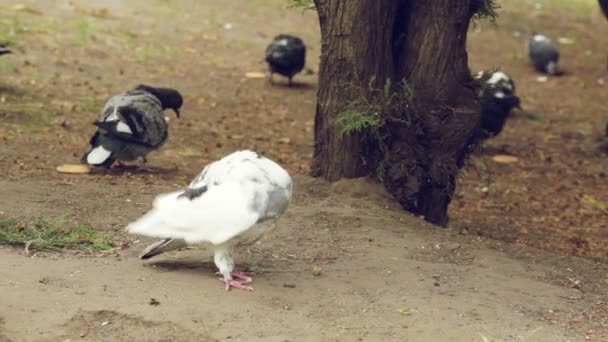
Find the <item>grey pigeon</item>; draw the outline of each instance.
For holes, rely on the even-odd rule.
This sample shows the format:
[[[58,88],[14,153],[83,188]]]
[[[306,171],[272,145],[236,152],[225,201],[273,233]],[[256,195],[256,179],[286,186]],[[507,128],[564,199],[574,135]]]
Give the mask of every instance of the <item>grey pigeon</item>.
[[[303,69],[305,64],[306,48],[303,42],[300,38],[290,35],[283,34],[276,36],[266,50],[266,57],[265,59],[269,65],[270,73],[270,80],[272,83],[272,75],[275,73],[288,77],[288,83],[291,87],[293,76],[298,73]]]
[[[550,74],[551,75],[556,75],[559,71],[558,69],[559,53],[550,38],[540,34],[533,34],[528,41],[528,48],[529,56],[536,69],[541,72]]]
[[[608,0],[599,0],[599,4],[604,16],[608,19]],[[608,63],[606,67],[608,70]]]
[[[168,136],[168,124],[163,113],[164,109],[174,109],[178,118],[183,99],[179,92],[170,88],[157,88],[144,85],[140,85],[123,94],[112,97],[107,103],[100,116],[94,123],[97,128],[95,133],[90,140],[90,148],[82,157],[81,162],[95,166],[110,167],[116,160],[120,165],[124,161],[142,160],[145,164],[147,154],[163,145]]]
[[[214,251],[214,260],[227,290],[232,287],[248,290],[253,290],[248,285],[253,281],[248,273],[234,270],[233,250],[237,247],[252,244],[273,227],[275,222],[286,210],[290,202],[292,193],[292,181],[287,171],[273,161],[253,151],[245,150],[232,153],[208,165],[190,184],[186,189],[160,195],[154,200],[152,209],[142,217],[127,226],[127,231],[132,234],[137,234],[165,239],[146,247],[141,258],[147,259],[167,251],[183,248],[189,245],[210,245]]]
[[[602,11],[605,17],[608,19],[608,0],[599,0],[599,4]]]
[[[499,71],[481,71],[474,77],[480,84],[479,94],[481,109],[481,127],[486,138],[498,135],[502,130],[513,108],[517,108],[521,109],[520,100],[515,94],[515,84],[511,78],[503,72]]]
[[[8,54],[12,53],[11,50],[6,47],[6,45],[2,44],[0,44],[0,55]]]

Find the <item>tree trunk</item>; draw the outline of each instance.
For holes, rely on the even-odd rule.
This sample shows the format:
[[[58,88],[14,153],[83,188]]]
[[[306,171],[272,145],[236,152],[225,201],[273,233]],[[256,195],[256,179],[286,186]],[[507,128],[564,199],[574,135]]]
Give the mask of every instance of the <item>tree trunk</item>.
[[[317,111],[315,121],[315,147],[312,174],[331,180],[369,175],[378,171],[386,187],[406,210],[425,217],[430,222],[441,225],[447,225],[447,207],[454,192],[456,175],[461,167],[479,123],[479,106],[468,66],[466,48],[467,31],[478,0],[315,0],[321,26],[322,44]],[[413,96],[406,99],[408,105],[384,109],[381,114],[380,125],[370,130],[343,135],[341,126],[336,121],[341,112],[361,94],[360,89],[368,99],[390,80],[390,93],[403,98],[403,91],[398,85],[404,79],[413,91]],[[375,87],[367,86],[375,79]]]

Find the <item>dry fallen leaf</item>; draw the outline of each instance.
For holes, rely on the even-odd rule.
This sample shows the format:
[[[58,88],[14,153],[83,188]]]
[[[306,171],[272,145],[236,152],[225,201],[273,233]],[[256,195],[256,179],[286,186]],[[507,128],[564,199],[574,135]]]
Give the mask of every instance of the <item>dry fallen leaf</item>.
[[[38,15],[42,14],[42,12],[29,6],[30,5],[22,4],[16,4],[12,6],[12,10],[20,12],[27,12],[32,14],[36,14]]]
[[[83,7],[75,3],[71,2],[70,3],[70,4],[73,8],[75,12],[82,14],[96,17],[101,18],[108,18],[110,17],[110,13],[108,9],[107,8],[89,9]]]
[[[498,163],[506,164],[510,163],[514,163],[518,161],[518,158],[514,156],[506,155],[496,155],[492,157],[492,160]]]
[[[588,195],[584,195],[581,199],[581,204],[582,204],[584,208],[594,211],[599,211],[608,214],[608,202],[604,202],[596,200],[594,197]]]
[[[91,172],[91,168],[89,165],[79,164],[64,164],[57,167],[56,170],[61,173],[78,174],[82,174],[89,173]]]
[[[251,78],[256,79],[265,78],[266,76],[266,74],[262,72],[246,72],[245,75],[246,78]]]
[[[411,310],[409,308],[405,308],[398,311],[403,315],[408,316],[409,316],[412,314]]]

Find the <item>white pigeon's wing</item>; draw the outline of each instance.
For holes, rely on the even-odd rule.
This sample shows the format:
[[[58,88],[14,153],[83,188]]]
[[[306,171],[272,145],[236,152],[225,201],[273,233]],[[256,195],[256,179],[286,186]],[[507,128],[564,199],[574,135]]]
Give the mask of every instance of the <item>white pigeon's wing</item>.
[[[162,238],[184,239],[189,244],[204,242],[219,244],[226,242],[254,225],[260,217],[260,213],[255,210],[254,197],[259,196],[259,192],[255,190],[255,184],[245,184],[234,181],[227,181],[219,185],[212,187],[197,197],[191,198],[184,196],[182,191],[161,195],[155,200],[153,209],[138,220],[130,224],[127,228],[130,233]]]

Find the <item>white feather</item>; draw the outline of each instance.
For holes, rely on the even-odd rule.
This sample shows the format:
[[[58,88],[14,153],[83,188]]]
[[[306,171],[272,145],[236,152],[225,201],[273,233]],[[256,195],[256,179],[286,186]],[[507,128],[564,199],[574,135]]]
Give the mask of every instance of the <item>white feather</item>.
[[[494,95],[495,98],[503,98],[505,97],[505,93],[502,91],[497,91]]]
[[[117,131],[122,133],[133,134],[133,133],[128,125],[121,121],[119,121],[116,127],[116,129]]]
[[[537,34],[533,36],[533,40],[536,42],[546,42],[550,43],[552,41],[547,37],[543,35]]]
[[[510,80],[509,75],[508,77],[505,73],[498,71],[493,73],[492,73],[491,77],[487,80],[487,84],[493,85],[501,81],[504,81],[509,82]]]
[[[101,164],[106,161],[108,157],[110,157],[111,153],[112,152],[107,150],[101,145],[100,145],[91,150],[87,155],[86,159],[88,164],[95,165]]]
[[[117,108],[115,108],[113,112],[104,120],[105,122],[118,121],[119,119],[118,115],[117,114]]]

